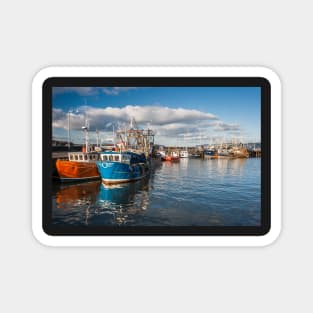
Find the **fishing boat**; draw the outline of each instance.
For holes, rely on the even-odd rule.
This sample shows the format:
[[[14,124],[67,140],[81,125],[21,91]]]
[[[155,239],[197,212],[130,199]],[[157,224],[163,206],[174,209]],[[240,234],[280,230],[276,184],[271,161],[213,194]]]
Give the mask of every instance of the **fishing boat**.
[[[164,151],[160,151],[158,150],[152,155],[159,159],[163,159],[161,158],[166,156],[164,155],[166,155]]]
[[[190,155],[187,157],[194,159],[196,159],[201,158],[201,154],[199,152],[195,152],[195,153],[188,154]]]
[[[56,159],[56,167],[58,174],[59,179],[63,182],[79,181],[86,180],[97,179],[100,177],[97,169],[96,162],[99,158],[99,154],[97,152],[93,153],[85,152],[69,152],[68,155],[68,160]]]
[[[249,157],[249,153],[247,149],[243,146],[239,147],[235,146],[237,147],[233,147],[232,152],[233,156],[236,158],[247,158]]]
[[[150,167],[147,159],[144,153],[140,154],[129,151],[123,151],[119,152],[111,151],[112,152],[107,151],[100,154],[100,161],[96,162],[103,183],[108,184],[116,184],[139,180],[145,177],[149,174]]]
[[[139,180],[149,175],[151,166],[151,154],[154,143],[154,132],[149,129],[145,130],[139,129],[134,118],[132,118],[128,128],[118,130],[116,133],[117,140],[116,151],[108,151],[100,153],[100,159],[96,163],[99,172],[103,183],[106,184],[116,184],[129,182]]]
[[[83,181],[95,179],[99,179],[100,177],[97,167],[96,163],[99,159],[99,152],[92,151],[90,146],[88,142],[88,126],[86,121],[86,126],[81,127],[85,133],[85,144],[81,152],[68,152],[68,160],[60,159],[56,159],[56,169],[58,174],[58,178],[63,182]]]
[[[168,155],[162,156],[162,161],[179,161],[180,158],[178,153],[174,151],[173,151]]]
[[[180,158],[188,158],[189,156],[188,151],[186,150],[181,150],[179,154]]]
[[[189,156],[188,150],[186,145],[184,144],[184,149],[179,151],[179,157],[182,158],[188,158]],[[184,143],[185,143],[185,134],[183,135],[184,139]]]
[[[212,148],[208,149],[205,149],[203,152],[203,157],[204,159],[208,159],[217,158],[218,156],[218,151],[216,149]]]
[[[221,158],[228,158],[233,157],[232,151],[231,151],[227,149],[218,149],[218,157]]]

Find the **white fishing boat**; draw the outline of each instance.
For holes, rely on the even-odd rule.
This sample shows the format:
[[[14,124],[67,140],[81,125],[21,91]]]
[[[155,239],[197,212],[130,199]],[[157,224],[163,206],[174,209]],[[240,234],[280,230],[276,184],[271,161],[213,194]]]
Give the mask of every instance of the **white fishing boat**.
[[[179,153],[180,158],[188,158],[189,156],[189,154],[187,150],[181,150]]]

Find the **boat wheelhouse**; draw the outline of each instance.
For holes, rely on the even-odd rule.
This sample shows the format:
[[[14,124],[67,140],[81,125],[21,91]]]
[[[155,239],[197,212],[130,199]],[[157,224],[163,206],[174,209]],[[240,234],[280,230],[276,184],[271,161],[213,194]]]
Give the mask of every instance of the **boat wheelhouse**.
[[[218,157],[222,158],[226,157],[224,158],[227,158],[233,157],[233,154],[231,149],[227,148],[219,148],[217,154],[218,152]]]
[[[90,152],[69,152],[68,155],[68,159],[69,161],[78,162],[96,162],[98,159],[99,161],[99,153],[97,152],[92,153]]]

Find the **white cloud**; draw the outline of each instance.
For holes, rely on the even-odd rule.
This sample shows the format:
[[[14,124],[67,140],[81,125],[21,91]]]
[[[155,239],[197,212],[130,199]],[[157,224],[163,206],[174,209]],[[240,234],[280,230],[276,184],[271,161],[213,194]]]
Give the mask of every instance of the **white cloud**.
[[[52,113],[52,117],[53,121],[58,121],[62,120],[66,117],[66,113],[61,109],[53,109]]]
[[[195,110],[182,109],[180,108],[176,109],[158,106],[135,106],[129,105],[122,108],[115,108],[111,107],[101,108],[96,108],[88,106],[82,106],[77,110],[84,113],[72,114],[70,119],[73,120],[72,128],[79,128],[79,124],[84,118],[86,115],[90,123],[90,127],[93,128],[103,129],[107,124],[128,123],[133,116],[137,123],[146,125],[148,123],[152,125],[158,126],[163,129],[169,129],[167,130],[190,127],[191,124],[193,127],[197,124],[203,124],[204,121],[207,126],[213,121],[218,120],[216,116],[210,113],[207,113]],[[58,123],[59,127],[67,127],[67,120],[65,120],[66,114],[61,115],[60,110],[54,109],[54,123]]]
[[[121,108],[114,107],[98,108],[87,106],[83,106],[77,109],[79,113],[71,113],[70,120],[71,130],[76,131],[80,130],[85,123],[86,116],[90,126],[90,130],[93,131],[97,129],[103,132],[111,132],[113,127],[116,129],[124,127],[129,124],[130,119],[134,117],[139,127],[145,128],[149,125],[150,128],[156,131],[156,136],[161,137],[165,140],[169,140],[174,138],[177,140],[206,140],[210,138],[223,136],[223,133],[232,134],[241,130],[239,124],[229,124],[221,120],[214,114],[191,109],[175,108],[171,108],[154,105],[148,106],[127,105]],[[68,114],[59,109],[53,109],[53,127],[66,130],[68,126]]]
[[[220,121],[219,121],[215,123],[214,127],[215,131],[219,131],[223,132],[228,131],[240,131],[240,125],[238,124],[230,124]]]

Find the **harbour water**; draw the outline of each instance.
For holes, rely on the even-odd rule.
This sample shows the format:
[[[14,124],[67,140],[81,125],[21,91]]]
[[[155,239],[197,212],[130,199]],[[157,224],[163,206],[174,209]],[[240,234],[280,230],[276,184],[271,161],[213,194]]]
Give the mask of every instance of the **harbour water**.
[[[53,224],[81,225],[97,225],[158,226],[259,226],[261,221],[261,158],[236,159],[224,158],[206,160],[182,158],[179,162],[163,162],[153,170],[149,178],[135,182],[124,184],[107,186],[98,181],[76,184],[69,184],[53,183],[53,191],[52,220]]]

